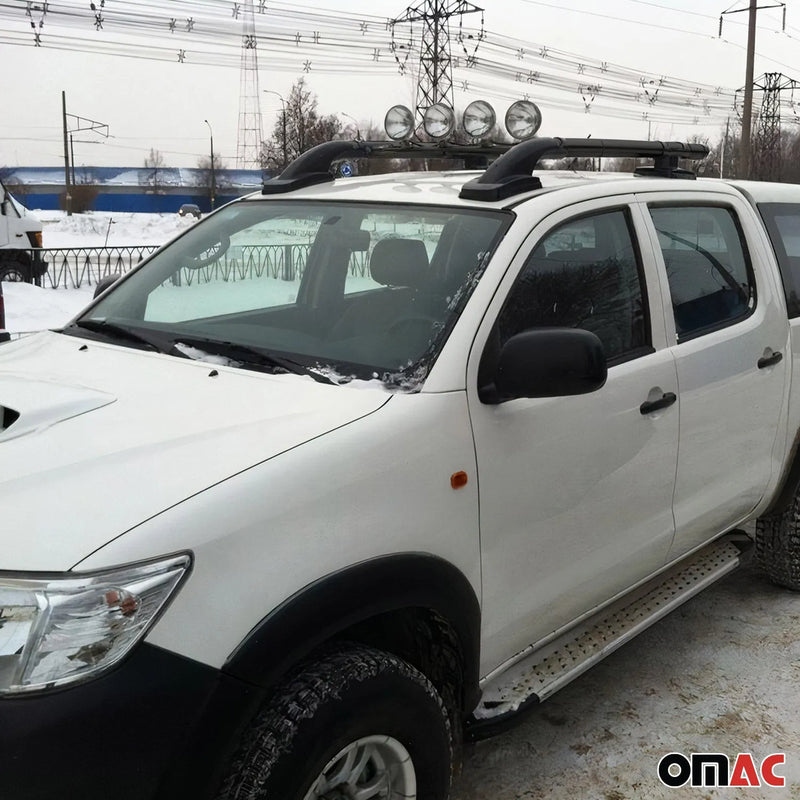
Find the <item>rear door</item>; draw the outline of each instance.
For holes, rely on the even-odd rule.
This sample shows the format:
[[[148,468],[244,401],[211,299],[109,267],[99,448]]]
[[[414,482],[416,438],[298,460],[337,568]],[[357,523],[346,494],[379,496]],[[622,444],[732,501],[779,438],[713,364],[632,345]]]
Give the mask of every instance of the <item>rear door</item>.
[[[657,273],[646,227],[629,195],[575,204],[554,213],[535,227],[508,272],[476,338],[468,370],[468,395],[479,471],[483,598],[483,668],[487,670],[661,567],[673,537],[672,501],[678,442],[678,403],[651,413],[642,413],[641,404],[677,392],[675,365],[666,339]],[[581,327],[595,332],[603,343],[610,364],[606,385],[591,394],[559,398],[519,399],[497,405],[483,404],[477,392],[495,348],[513,334],[531,327]],[[648,248],[640,249],[637,241],[643,236]]]
[[[674,559],[738,523],[752,511],[762,497],[774,469],[773,450],[787,385],[788,321],[761,227],[743,200],[718,194],[676,193],[647,201],[647,215],[661,261],[665,296],[670,298],[666,322],[677,368],[680,403],[680,441],[674,503],[676,535],[669,557]]]

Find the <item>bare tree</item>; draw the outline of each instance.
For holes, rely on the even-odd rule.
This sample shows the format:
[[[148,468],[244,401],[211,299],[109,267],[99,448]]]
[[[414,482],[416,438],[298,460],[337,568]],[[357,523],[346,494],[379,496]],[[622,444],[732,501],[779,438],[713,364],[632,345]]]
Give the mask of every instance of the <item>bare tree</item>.
[[[195,183],[198,187],[202,187],[207,195],[213,201],[221,188],[226,188],[230,186],[230,181],[223,172],[228,168],[226,163],[217,152],[214,152],[213,165],[210,156],[204,156],[198,159],[197,166],[197,171],[195,175]]]
[[[145,173],[144,180],[145,184],[151,187],[154,193],[158,193],[162,187],[162,178],[161,171],[166,167],[164,158],[160,151],[151,148],[149,154],[144,160]]]
[[[342,131],[342,123],[336,115],[321,116],[317,111],[318,103],[317,96],[306,86],[304,77],[295,82],[275,124],[271,138],[262,144],[262,164],[266,167],[274,166],[283,167],[308,149],[331,139],[340,138]]]

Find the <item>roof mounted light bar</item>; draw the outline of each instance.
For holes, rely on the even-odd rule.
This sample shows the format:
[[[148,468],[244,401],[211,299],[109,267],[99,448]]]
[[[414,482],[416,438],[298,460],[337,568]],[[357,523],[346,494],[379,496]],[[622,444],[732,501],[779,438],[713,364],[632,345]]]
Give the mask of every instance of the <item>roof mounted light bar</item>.
[[[654,159],[653,167],[638,167],[634,174],[671,178],[695,179],[695,173],[678,168],[678,159],[700,160],[709,154],[707,145],[692,143],[604,139],[581,139],[539,138],[525,141],[515,145],[505,154],[492,163],[481,176],[465,184],[460,191],[460,198],[488,202],[501,200],[520,193],[541,188],[541,181],[531,174],[541,160],[547,158],[582,157],[625,157]]]

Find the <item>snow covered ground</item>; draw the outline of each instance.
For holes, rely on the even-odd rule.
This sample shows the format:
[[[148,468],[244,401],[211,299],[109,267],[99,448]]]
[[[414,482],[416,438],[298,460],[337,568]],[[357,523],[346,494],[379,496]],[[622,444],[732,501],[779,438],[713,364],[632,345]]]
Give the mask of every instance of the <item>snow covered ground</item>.
[[[800,798],[800,595],[767,584],[753,566],[745,566],[692,600],[533,710],[517,727],[493,739],[467,746],[464,767],[452,800],[703,800],[710,798]],[[785,752],[787,764],[777,772],[787,779],[785,788],[668,788],[660,783],[656,770],[660,758],[670,752],[722,753],[734,760],[738,753],[752,753],[758,764],[770,753]]]
[[[193,217],[181,217],[177,214],[165,214],[94,212],[69,216],[60,211],[35,211],[36,216],[43,222],[43,243],[46,248],[70,247],[125,246],[147,244],[162,244],[170,238],[196,222]]]

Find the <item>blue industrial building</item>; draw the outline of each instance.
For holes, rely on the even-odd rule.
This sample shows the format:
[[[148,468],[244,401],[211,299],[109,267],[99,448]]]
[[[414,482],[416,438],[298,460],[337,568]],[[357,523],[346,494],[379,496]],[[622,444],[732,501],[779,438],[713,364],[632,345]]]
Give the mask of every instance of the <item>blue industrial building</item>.
[[[183,203],[195,203],[205,212],[211,211],[208,171],[194,168],[166,168],[79,167],[75,170],[73,183],[77,186],[91,186],[96,192],[91,204],[91,210],[118,212],[149,212],[162,213],[175,212]],[[8,169],[5,180],[12,188],[22,188],[17,194],[25,206],[32,209],[55,210],[60,208],[60,196],[64,193],[65,181],[64,169],[57,167],[20,167]],[[256,191],[271,174],[257,170],[220,169],[215,171],[216,190],[215,205],[219,206],[242,195]]]

